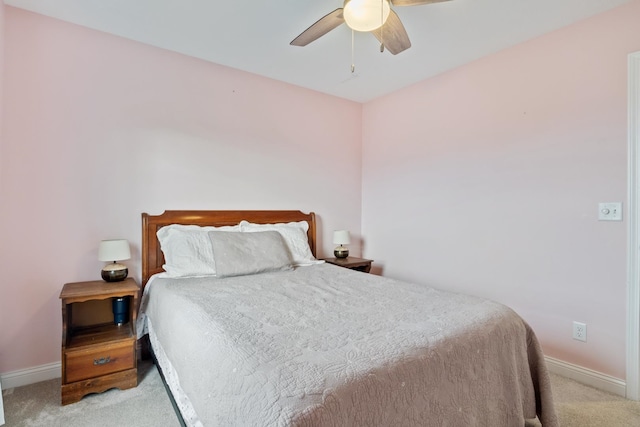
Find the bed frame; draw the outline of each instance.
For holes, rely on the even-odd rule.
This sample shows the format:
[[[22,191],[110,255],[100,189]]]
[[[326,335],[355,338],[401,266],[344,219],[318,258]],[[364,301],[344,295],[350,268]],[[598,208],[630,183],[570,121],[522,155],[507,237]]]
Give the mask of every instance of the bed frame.
[[[156,233],[161,227],[173,224],[209,226],[235,225],[244,220],[254,223],[266,224],[271,223],[282,223],[304,221],[309,222],[309,228],[307,234],[311,251],[316,257],[316,226],[315,213],[306,214],[300,211],[286,210],[263,210],[259,211],[249,210],[215,210],[211,211],[197,210],[169,210],[159,215],[142,214],[142,289],[152,275],[163,271],[164,258]]]
[[[159,215],[142,214],[142,282],[143,288],[152,275],[163,271],[164,258],[156,234],[161,227],[173,224],[212,226],[234,225],[243,220],[261,224],[300,221],[307,221],[309,225],[308,236],[311,251],[316,256],[316,222],[314,213],[305,214],[299,211],[166,211]],[[490,321],[486,338],[504,338],[505,333],[518,332],[516,337],[519,341],[513,343],[513,354],[509,359],[514,359],[517,354],[523,357],[522,361],[515,360],[511,368],[516,369],[519,362],[528,363],[528,367],[523,365],[520,374],[530,371],[532,390],[524,386],[520,387],[518,382],[496,381],[506,387],[513,387],[524,406],[523,393],[528,394],[527,409],[522,408],[521,416],[528,416],[534,404],[542,425],[547,426],[558,426],[553,405],[551,390],[542,352],[533,332],[525,322],[521,324],[516,314],[508,310],[501,310],[505,318],[504,329],[499,329]],[[493,368],[487,372],[500,371],[503,359],[483,362],[483,369],[490,369],[493,362]],[[175,397],[168,390],[168,395],[173,404],[181,425],[185,425],[180,412],[175,404]],[[151,350],[148,344],[148,335],[141,340],[141,345]],[[486,406],[486,402],[480,398],[478,405],[479,411]],[[448,344],[441,355],[452,353]],[[484,335],[474,335],[473,339],[485,339]],[[166,385],[161,367],[157,366],[159,371]],[[458,368],[463,367],[464,360],[458,362]],[[535,393],[535,401],[532,401],[534,397],[531,392]],[[516,346],[525,345],[524,349]],[[146,357],[143,349],[142,358]],[[452,396],[457,396],[454,389]],[[505,388],[506,393],[510,390]]]

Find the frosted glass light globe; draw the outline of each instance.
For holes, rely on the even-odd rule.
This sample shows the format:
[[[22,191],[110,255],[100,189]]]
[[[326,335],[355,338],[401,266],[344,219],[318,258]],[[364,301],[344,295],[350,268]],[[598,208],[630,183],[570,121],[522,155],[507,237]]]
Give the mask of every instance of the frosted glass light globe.
[[[386,21],[390,13],[390,6],[388,0],[345,0],[343,8],[343,15],[346,23],[352,30],[365,32],[374,30],[382,26]]]

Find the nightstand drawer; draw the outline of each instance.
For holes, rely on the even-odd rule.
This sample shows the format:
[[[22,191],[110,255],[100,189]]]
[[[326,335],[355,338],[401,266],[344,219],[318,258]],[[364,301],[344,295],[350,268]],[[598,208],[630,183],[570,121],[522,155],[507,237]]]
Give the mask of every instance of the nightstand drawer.
[[[69,383],[108,374],[133,368],[135,367],[135,341],[125,341],[120,343],[82,350],[72,351],[67,351],[64,356],[66,365],[65,382]]]

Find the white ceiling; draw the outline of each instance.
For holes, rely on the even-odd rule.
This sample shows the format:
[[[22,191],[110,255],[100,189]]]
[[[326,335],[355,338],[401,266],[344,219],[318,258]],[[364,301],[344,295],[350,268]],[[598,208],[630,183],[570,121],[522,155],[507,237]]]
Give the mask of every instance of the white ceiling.
[[[365,102],[489,54],[625,3],[632,0],[458,0],[421,6],[395,8],[411,39],[412,47],[396,56],[379,52],[379,46],[372,34],[355,33],[355,73],[351,73],[351,31],[343,25],[305,47],[290,46],[289,42],[318,19],[342,5],[343,0],[41,0],[4,0],[6,4],[148,44],[351,100]]]

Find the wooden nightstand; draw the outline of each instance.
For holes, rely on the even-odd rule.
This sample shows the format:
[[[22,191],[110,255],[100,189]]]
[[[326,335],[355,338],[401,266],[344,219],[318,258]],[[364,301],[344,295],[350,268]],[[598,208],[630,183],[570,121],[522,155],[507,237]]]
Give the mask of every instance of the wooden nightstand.
[[[353,257],[349,257],[345,258],[325,258],[324,261],[328,263],[347,268],[367,273],[370,271],[373,260],[359,258]]]
[[[61,403],[64,405],[76,402],[89,393],[98,393],[114,388],[126,389],[137,386],[136,327],[139,287],[133,278],[118,282],[90,281],[65,284],[60,294],[62,305],[62,370]],[[127,297],[129,306],[128,322],[118,326],[114,324],[111,308],[111,302],[114,297]]]

